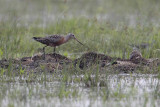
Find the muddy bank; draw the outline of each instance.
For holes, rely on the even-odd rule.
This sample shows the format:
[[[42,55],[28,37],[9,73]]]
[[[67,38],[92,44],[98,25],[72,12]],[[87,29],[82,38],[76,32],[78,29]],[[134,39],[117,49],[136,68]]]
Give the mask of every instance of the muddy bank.
[[[95,65],[97,66],[97,65],[101,68],[105,70],[107,69],[114,72],[115,71],[128,73],[126,72],[134,71],[132,72],[139,70],[146,72],[146,70],[150,72],[154,71],[158,71],[158,66],[160,66],[160,60],[157,58],[146,59],[141,56],[138,56],[140,55],[136,53],[129,59],[124,59],[113,57],[108,56],[104,54],[99,54],[94,52],[91,52],[84,54],[79,58],[75,60],[74,61],[74,65],[76,65],[80,68],[83,69],[88,68]]]
[[[105,70],[109,70],[110,72],[114,71],[123,72],[135,72],[140,70],[141,71],[157,72],[158,70],[158,66],[160,66],[160,61],[158,58],[146,59],[138,55],[135,55],[129,59],[114,58],[103,54],[92,52],[88,52],[84,54],[81,57],[74,60],[72,60],[66,57],[59,54],[53,53],[55,54],[46,54],[46,57],[44,61],[44,56],[39,54],[32,57],[24,57],[20,59],[13,59],[5,60],[7,59],[0,60],[0,67],[6,69],[12,69],[13,72],[19,71],[21,69],[25,70],[27,72],[32,72],[30,71],[37,72],[42,72],[46,71],[49,72],[53,72],[57,70],[61,71],[59,70],[74,68],[78,68],[82,70],[84,70],[94,66],[96,66],[100,67],[102,71]]]

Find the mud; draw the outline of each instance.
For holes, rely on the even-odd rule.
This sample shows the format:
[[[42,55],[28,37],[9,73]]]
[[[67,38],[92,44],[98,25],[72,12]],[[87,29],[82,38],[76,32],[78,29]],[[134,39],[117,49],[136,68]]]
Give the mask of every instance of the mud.
[[[122,71],[126,73],[130,71],[133,72],[140,71],[138,70],[145,71],[154,71],[154,72],[158,71],[158,69],[160,65],[160,61],[158,58],[154,58],[150,59],[141,58],[135,59],[137,58],[127,59],[115,58],[108,56],[107,55],[93,52],[88,52],[84,54],[81,57],[74,60],[72,60],[66,57],[59,54],[53,53],[55,54],[46,54],[45,61],[44,59],[44,55],[40,54],[35,55],[32,57],[24,57],[20,59],[7,59],[9,60],[4,59],[0,60],[0,69],[4,68],[5,69],[9,69],[16,72],[17,71],[19,72],[20,69],[22,69],[26,71],[27,72],[32,72],[30,71],[37,72],[43,72],[45,71],[50,72],[54,72],[58,70],[60,71],[64,69],[73,67],[76,68],[78,67],[79,68],[82,70],[84,70],[94,66],[98,66],[103,69],[100,70],[109,70],[112,72],[116,71],[120,72]]]

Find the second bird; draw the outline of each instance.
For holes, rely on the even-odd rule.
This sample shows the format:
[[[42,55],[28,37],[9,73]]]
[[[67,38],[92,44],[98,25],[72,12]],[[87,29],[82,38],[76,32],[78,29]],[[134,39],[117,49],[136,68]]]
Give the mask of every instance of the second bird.
[[[44,37],[33,37],[33,39],[41,43],[47,45],[43,47],[44,57],[45,59],[45,49],[47,46],[54,47],[54,52],[55,54],[56,46],[57,46],[61,45],[67,42],[72,39],[74,39],[82,45],[84,45],[82,43],[75,38],[74,34],[70,33],[66,36],[57,35],[53,35]]]

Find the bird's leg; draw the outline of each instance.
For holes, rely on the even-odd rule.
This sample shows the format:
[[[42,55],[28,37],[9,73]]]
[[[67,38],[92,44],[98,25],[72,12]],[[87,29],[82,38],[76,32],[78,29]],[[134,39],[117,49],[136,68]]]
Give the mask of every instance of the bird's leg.
[[[54,48],[54,52],[53,53],[55,57],[57,63],[56,52],[55,54],[56,48],[55,46]]]
[[[53,53],[55,53],[56,49],[56,47],[54,47]]]
[[[44,61],[45,59],[45,48],[48,46],[44,46],[43,49],[44,57]]]

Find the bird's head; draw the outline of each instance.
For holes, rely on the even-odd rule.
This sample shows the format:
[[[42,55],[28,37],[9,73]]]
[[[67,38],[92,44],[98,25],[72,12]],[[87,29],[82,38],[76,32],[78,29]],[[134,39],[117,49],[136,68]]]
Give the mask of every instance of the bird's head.
[[[139,51],[139,48],[138,48],[134,46],[132,49],[134,50],[132,51]]]
[[[76,38],[74,35],[75,34],[70,33],[67,35],[69,38],[70,39],[74,39],[82,45],[84,45],[77,39]]]
[[[75,38],[74,34],[70,33],[69,32],[68,37],[71,39],[75,39]]]

